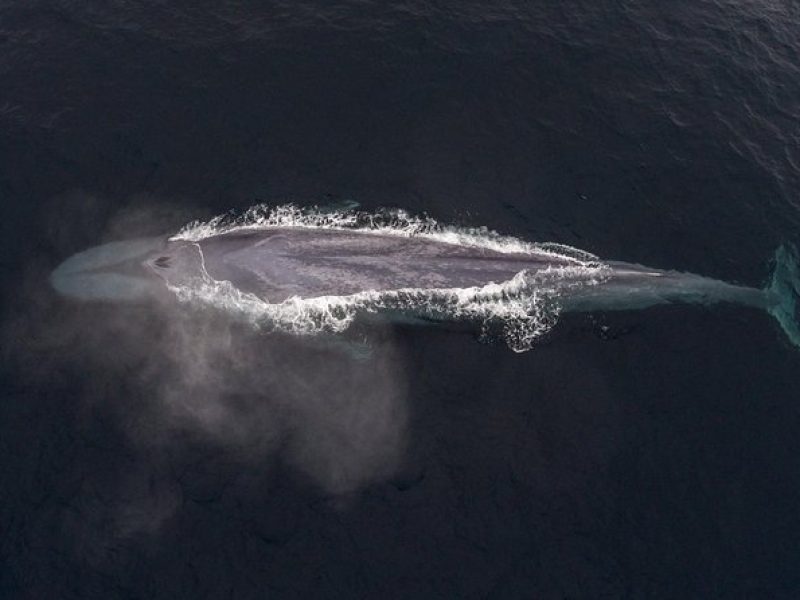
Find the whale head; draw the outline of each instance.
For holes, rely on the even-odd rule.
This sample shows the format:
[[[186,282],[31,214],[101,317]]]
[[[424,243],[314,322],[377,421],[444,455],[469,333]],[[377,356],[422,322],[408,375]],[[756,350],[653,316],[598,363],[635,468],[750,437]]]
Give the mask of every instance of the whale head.
[[[145,238],[111,242],[81,251],[62,262],[50,275],[50,283],[59,294],[76,300],[121,302],[142,301],[155,298],[164,293],[164,280],[158,276],[158,271],[171,268],[169,255],[164,255],[167,249],[167,242],[164,237],[154,238]]]

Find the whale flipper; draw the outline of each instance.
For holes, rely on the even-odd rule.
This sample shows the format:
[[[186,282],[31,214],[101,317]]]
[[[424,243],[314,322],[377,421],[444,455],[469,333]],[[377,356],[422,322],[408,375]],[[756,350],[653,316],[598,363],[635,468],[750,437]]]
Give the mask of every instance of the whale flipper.
[[[774,260],[775,266],[769,283],[765,291],[771,300],[767,310],[778,322],[793,345],[800,347],[800,255],[795,245],[788,243],[777,248]]]

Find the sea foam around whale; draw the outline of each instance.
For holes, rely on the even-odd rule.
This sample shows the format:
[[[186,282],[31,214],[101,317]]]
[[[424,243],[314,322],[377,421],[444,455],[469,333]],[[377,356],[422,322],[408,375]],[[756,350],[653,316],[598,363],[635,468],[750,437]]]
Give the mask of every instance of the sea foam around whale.
[[[501,235],[484,227],[470,228],[441,224],[428,217],[414,217],[401,210],[386,210],[373,213],[342,210],[303,209],[289,204],[276,207],[257,205],[238,216],[222,215],[205,222],[192,222],[171,237],[172,241],[194,242],[186,248],[200,264],[199,274],[168,285],[181,301],[209,305],[232,314],[261,329],[282,331],[302,335],[345,331],[361,313],[401,313],[442,320],[468,320],[480,323],[483,337],[491,337],[489,332],[497,330],[511,349],[518,352],[529,350],[537,339],[552,328],[560,315],[559,297],[573,288],[601,283],[607,277],[608,267],[594,255],[565,245],[527,242],[513,237]],[[204,268],[201,241],[208,238],[240,231],[265,229],[277,227],[289,227],[359,231],[370,234],[425,238],[434,241],[501,252],[558,258],[560,265],[533,272],[522,270],[510,279],[481,286],[461,288],[405,288],[388,291],[365,291],[350,295],[307,298],[295,296],[278,303],[271,303],[253,294],[242,292],[228,282],[213,279]]]

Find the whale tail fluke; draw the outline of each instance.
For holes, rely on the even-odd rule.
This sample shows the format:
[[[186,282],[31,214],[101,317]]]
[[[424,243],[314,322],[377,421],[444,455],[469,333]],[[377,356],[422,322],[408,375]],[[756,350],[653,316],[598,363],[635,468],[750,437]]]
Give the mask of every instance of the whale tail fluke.
[[[770,299],[767,310],[778,322],[793,345],[800,347],[800,253],[795,245],[786,243],[777,249],[774,259],[774,268],[766,291]]]

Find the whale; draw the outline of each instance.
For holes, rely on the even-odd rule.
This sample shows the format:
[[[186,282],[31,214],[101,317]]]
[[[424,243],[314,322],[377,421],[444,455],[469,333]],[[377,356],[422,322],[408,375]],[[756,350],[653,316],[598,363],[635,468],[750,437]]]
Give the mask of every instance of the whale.
[[[376,225],[374,219],[335,219],[294,209],[289,218],[273,211],[250,221],[195,223],[175,235],[108,242],[68,257],[50,275],[51,286],[63,296],[80,301],[127,302],[159,299],[214,307],[259,327],[305,334],[342,331],[361,315],[381,315],[391,320],[418,319],[426,322],[463,321],[499,322],[511,349],[524,352],[556,323],[559,313],[632,310],[673,303],[703,304],[732,303],[763,310],[773,316],[791,343],[800,348],[799,306],[800,274],[797,247],[787,243],[777,249],[768,283],[762,288],[741,285],[682,271],[652,268],[629,262],[602,260],[590,253],[559,244],[536,244],[482,230],[462,230],[424,223]]]

